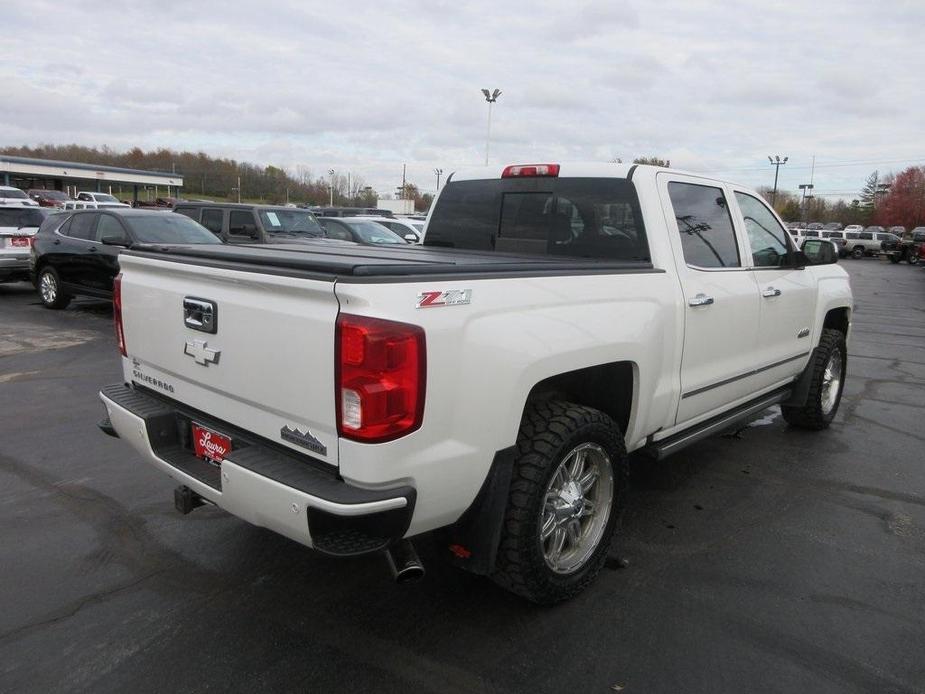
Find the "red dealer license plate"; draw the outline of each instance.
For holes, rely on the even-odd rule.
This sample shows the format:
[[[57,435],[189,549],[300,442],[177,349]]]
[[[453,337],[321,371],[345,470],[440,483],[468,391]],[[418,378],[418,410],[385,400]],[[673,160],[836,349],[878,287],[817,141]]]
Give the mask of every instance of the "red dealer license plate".
[[[231,438],[196,423],[192,423],[192,431],[194,454],[205,461],[215,464],[220,464],[224,458],[232,449],[232,443]]]
[[[30,237],[11,237],[11,247],[30,247]]]

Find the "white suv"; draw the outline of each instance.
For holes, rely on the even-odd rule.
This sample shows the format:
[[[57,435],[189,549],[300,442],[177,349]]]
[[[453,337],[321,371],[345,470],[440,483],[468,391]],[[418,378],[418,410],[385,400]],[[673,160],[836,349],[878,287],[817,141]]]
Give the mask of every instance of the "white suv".
[[[23,191],[18,188],[7,186],[0,186],[0,205],[13,205],[34,206],[38,208],[39,204],[33,200]]]

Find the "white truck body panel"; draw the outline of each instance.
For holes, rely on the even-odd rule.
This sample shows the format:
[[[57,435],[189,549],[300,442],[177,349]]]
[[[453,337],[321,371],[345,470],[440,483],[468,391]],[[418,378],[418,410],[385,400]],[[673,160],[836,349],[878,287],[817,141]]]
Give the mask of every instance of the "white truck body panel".
[[[339,276],[328,280],[132,255],[123,256],[122,304],[128,356],[124,361],[125,381],[161,390],[163,395],[299,453],[306,453],[279,436],[285,425],[309,430],[327,449],[315,458],[336,468],[341,480],[360,489],[385,490],[408,484],[418,495],[407,536],[453,524],[473,502],[487,477],[494,454],[515,444],[525,404],[533,388],[546,379],[580,369],[615,363],[628,364],[633,375],[632,404],[623,436],[629,451],[684,430],[794,380],[804,370],[829,310],[852,308],[847,275],[838,265],[771,269],[754,267],[734,194],[745,189],[716,179],[642,166],[632,177],[646,226],[652,266],[643,270],[519,277],[484,274],[388,278]],[[423,423],[415,431],[385,443],[368,444],[338,437],[335,395],[335,320],[342,313],[419,325],[426,335],[426,391]],[[696,182],[721,188],[729,199],[742,266],[716,270],[687,265],[666,186],[671,181]],[[235,514],[312,546],[304,521],[279,517],[285,504],[321,509],[325,502],[266,484],[253,498],[239,490],[260,487],[252,472],[236,466],[231,454],[219,492],[179,473],[173,476]],[[218,301],[218,334],[195,334],[182,325],[183,297],[203,297]],[[118,413],[105,398],[114,427],[151,461],[163,468],[129,413]],[[626,178],[635,167],[608,164],[562,165],[560,177]],[[469,290],[470,303],[422,310],[415,299],[423,292]],[[204,366],[183,352],[186,341],[196,337],[222,352],[218,366]],[[455,172],[453,181],[497,178],[497,171]],[[714,299],[710,304],[690,305],[700,294]]]

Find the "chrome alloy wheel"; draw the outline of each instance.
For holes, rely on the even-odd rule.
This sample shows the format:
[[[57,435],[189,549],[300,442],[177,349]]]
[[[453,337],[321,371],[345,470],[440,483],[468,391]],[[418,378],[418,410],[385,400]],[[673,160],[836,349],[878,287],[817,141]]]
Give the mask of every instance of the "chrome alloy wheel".
[[[563,458],[547,486],[544,504],[540,514],[540,543],[546,564],[555,573],[568,574],[580,569],[589,559],[599,544],[609,520],[614,491],[612,463],[604,449],[597,444],[585,443],[576,447]]]
[[[54,276],[50,272],[46,272],[41,275],[39,287],[41,298],[47,304],[52,304],[56,301],[58,292],[57,284]]]
[[[821,391],[821,408],[824,415],[830,414],[836,405],[840,390],[843,373],[843,366],[842,357],[840,349],[835,348],[832,352],[824,370],[822,378]]]

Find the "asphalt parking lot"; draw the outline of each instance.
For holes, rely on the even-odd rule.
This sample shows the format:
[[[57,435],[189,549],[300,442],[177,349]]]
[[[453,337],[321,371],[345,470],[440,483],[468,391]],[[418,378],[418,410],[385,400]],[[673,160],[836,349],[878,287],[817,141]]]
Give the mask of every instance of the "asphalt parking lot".
[[[842,262],[852,277],[856,301],[845,399],[832,429],[818,434],[788,429],[776,409],[735,435],[715,437],[684,451],[654,471],[638,475],[622,526],[618,552],[630,560],[625,569],[606,569],[592,587],[575,600],[554,608],[536,608],[482,580],[441,565],[425,542],[419,547],[429,575],[420,584],[395,586],[381,558],[335,561],[208,507],[183,517],[173,509],[171,480],[136,460],[128,447],[99,433],[95,425],[103,413],[96,394],[99,386],[121,380],[108,305],[80,300],[63,312],[44,311],[27,285],[0,286],[0,692],[286,691],[417,692],[684,692],[925,692],[925,271],[870,259]]]

